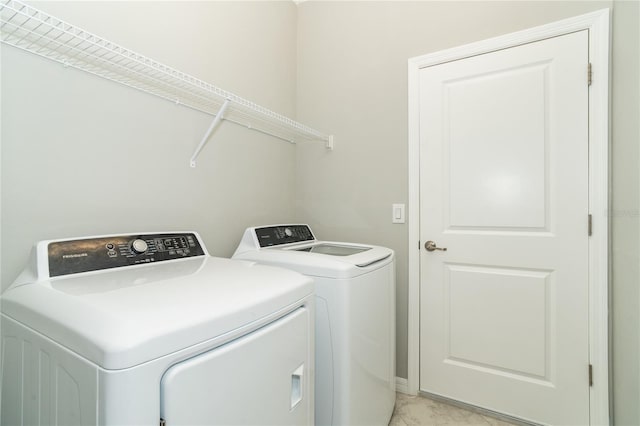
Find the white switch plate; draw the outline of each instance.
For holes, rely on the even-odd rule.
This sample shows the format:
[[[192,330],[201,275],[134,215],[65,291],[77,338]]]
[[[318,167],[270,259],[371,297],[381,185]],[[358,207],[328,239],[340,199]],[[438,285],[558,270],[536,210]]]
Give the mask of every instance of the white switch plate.
[[[392,204],[392,223],[405,223],[405,204]]]

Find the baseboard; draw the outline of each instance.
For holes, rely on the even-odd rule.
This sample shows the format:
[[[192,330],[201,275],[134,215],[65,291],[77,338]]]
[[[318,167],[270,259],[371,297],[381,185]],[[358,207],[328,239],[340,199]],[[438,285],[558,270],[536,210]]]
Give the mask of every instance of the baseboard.
[[[408,394],[409,394],[408,387],[408,383],[407,379],[399,377],[396,377],[396,391],[401,393]]]

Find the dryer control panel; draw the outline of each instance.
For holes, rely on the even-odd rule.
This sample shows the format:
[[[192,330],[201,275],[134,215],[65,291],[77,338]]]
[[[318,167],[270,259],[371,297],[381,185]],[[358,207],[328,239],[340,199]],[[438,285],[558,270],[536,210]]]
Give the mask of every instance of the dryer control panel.
[[[308,225],[277,225],[279,226],[274,226],[255,228],[255,234],[261,248],[285,244],[308,241],[312,241],[315,239]]]
[[[115,236],[95,237],[84,239],[53,241],[48,244],[48,253],[49,277],[141,264],[145,264],[197,256],[205,256],[205,251],[195,233],[160,233],[158,234],[136,234]]]

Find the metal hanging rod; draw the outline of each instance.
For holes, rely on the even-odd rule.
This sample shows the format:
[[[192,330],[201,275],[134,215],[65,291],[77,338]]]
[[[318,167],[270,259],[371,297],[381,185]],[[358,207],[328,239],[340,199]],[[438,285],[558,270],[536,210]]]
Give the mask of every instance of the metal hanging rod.
[[[216,116],[212,125],[196,150],[191,160],[192,166],[214,128],[223,120],[227,121],[294,143],[305,141],[322,141],[328,149],[333,149],[333,136],[323,133],[211,84],[104,39],[17,0],[0,0],[0,16],[1,42],[29,52],[142,91],[205,113]],[[226,104],[225,111],[220,110]]]

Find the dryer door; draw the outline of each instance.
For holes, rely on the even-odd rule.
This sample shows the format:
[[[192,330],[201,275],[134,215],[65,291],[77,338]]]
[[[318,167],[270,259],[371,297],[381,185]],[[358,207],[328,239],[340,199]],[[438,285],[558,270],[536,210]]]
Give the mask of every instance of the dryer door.
[[[233,425],[304,425],[313,424],[313,336],[309,309],[301,307],[288,315],[251,333],[203,354],[174,365],[165,372],[161,382],[161,416],[166,422],[167,426],[216,424]]]

